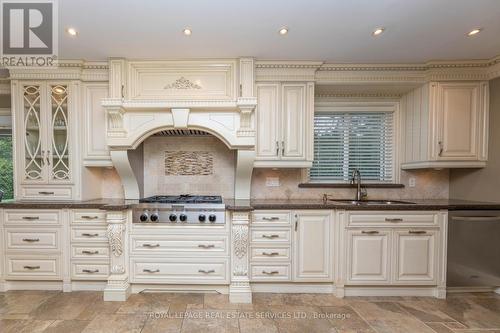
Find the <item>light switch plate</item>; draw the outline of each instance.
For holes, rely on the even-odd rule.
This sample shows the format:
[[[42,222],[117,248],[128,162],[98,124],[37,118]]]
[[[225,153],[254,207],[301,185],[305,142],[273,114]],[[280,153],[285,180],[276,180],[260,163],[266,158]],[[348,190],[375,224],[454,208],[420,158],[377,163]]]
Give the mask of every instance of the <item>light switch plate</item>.
[[[266,177],[266,186],[269,187],[278,187],[280,186],[280,182],[279,177]]]
[[[416,178],[412,177],[410,178],[409,179],[409,187],[415,187],[416,185]]]

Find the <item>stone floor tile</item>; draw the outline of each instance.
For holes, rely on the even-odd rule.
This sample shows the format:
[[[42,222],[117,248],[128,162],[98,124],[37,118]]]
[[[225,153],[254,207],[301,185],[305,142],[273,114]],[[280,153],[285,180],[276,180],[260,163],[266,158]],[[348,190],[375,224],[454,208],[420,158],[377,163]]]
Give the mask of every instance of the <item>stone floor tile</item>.
[[[321,309],[326,316],[326,317],[335,328],[339,331],[347,331],[370,332],[375,332],[366,321],[362,318],[349,306],[330,306],[328,307],[321,307]]]
[[[233,316],[235,311],[228,310],[206,309],[201,310],[191,310],[187,312],[187,317],[183,320],[181,332],[186,333],[221,333],[225,332],[230,333],[239,333],[238,318]]]
[[[85,328],[82,332],[85,333],[140,333],[146,322],[147,316],[143,314],[103,314],[95,317]]]
[[[96,302],[100,298],[102,298],[102,293],[92,292],[72,292],[70,293],[61,293],[46,300],[30,313],[33,318],[47,320],[51,319],[56,320],[74,320],[90,305]]]
[[[211,309],[232,310],[236,310],[240,308],[239,304],[234,303],[230,303],[229,299],[229,295],[219,294],[208,293],[204,295],[204,308]]]
[[[54,320],[35,320],[31,319],[27,320],[3,319],[0,322],[0,332],[5,333],[39,333],[44,331]]]
[[[91,321],[73,320],[56,320],[42,332],[44,333],[81,333],[90,322]]]

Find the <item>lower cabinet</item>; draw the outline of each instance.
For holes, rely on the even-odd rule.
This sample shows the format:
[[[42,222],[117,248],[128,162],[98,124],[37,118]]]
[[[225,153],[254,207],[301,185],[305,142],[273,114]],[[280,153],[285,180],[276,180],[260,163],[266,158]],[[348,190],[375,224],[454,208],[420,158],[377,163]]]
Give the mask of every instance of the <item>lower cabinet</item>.
[[[381,225],[374,225],[366,228],[356,227],[346,227],[344,234],[346,238],[345,243],[347,247],[345,258],[346,275],[345,280],[347,285],[435,285],[439,284],[438,277],[438,272],[444,272],[445,266],[445,256],[439,257],[442,232],[441,223],[431,227],[423,227],[417,224],[413,228],[404,224],[406,215],[399,218],[397,223],[402,223],[405,227]],[[377,212],[377,216],[382,216],[383,212]],[[444,284],[444,280],[440,282]]]
[[[365,284],[369,282],[372,284],[388,283],[390,280],[390,253],[389,249],[391,240],[390,231],[367,230],[349,230],[347,233],[348,240],[347,245],[347,269],[348,273],[347,282],[355,284]]]
[[[332,280],[332,262],[331,231],[333,228],[332,223],[331,212],[327,210],[321,211],[299,211],[294,214],[295,221],[294,232],[294,273],[293,275],[294,281],[303,282],[327,282]]]
[[[268,210],[270,211],[254,211],[252,219],[250,245],[250,277],[253,282],[333,282],[333,258],[332,233],[334,228],[331,210],[312,210],[290,211]]]

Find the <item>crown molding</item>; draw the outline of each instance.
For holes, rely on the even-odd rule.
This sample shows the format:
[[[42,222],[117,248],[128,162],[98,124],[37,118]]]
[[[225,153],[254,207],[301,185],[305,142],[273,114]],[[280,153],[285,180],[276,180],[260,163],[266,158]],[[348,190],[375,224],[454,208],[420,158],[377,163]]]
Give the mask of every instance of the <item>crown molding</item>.
[[[45,80],[71,80],[94,81],[109,81],[109,67],[108,62],[97,62],[78,60],[59,60],[57,66],[51,67],[9,67],[10,79],[19,79],[34,80],[38,79]]]
[[[373,84],[382,83],[408,83],[421,84],[432,81],[489,80],[500,76],[500,55],[491,59],[485,60],[441,61],[430,61],[426,63],[408,64],[369,64],[329,63],[309,61],[256,61],[256,81],[314,81],[319,84],[346,84],[369,83]]]

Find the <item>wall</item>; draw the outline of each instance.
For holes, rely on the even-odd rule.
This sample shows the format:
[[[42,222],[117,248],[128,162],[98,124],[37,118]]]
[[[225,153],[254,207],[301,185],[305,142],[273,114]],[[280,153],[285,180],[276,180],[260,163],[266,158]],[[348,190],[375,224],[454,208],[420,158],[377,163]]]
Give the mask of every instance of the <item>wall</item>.
[[[302,182],[302,171],[299,169],[254,169],[252,179],[252,191],[251,196],[255,199],[321,199],[324,193],[340,199],[345,198],[353,199],[355,194],[355,189],[314,188],[299,188],[298,184]],[[401,183],[406,185],[404,189],[378,189],[372,188],[368,189],[368,197],[371,199],[448,199],[448,170],[421,170],[409,172],[402,171],[401,178]],[[280,177],[280,187],[266,187],[266,177]],[[413,176],[416,180],[416,186],[411,189],[408,185],[408,179]]]
[[[467,170],[452,170],[450,174],[450,198],[481,201],[489,201],[500,202],[500,78],[490,81],[490,85],[489,128],[489,153],[487,166],[483,169]]]
[[[228,149],[226,145],[213,136],[205,136],[197,137],[193,136],[161,137],[152,136],[144,141],[144,196],[163,194],[195,194],[208,195],[219,194],[226,198],[234,198],[235,152]],[[171,155],[176,155],[176,152],[193,152],[186,154],[190,158],[200,157],[204,158],[209,157],[211,161],[211,171],[206,175],[166,175],[167,163],[172,163],[174,159],[180,161],[178,157],[166,161],[166,151]],[[182,164],[168,165],[169,170],[180,173],[186,173],[190,166],[189,158]],[[193,162],[192,167],[198,167],[199,163]],[[208,164],[200,167],[210,168]]]

